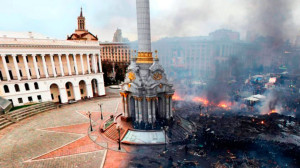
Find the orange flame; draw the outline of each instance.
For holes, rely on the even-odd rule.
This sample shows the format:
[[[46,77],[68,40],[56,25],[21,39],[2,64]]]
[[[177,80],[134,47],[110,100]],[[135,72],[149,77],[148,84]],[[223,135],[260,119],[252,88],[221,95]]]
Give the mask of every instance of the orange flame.
[[[268,113],[268,115],[272,114],[277,113],[277,110],[274,109],[272,110]]]
[[[182,101],[183,99],[176,93],[175,92],[172,98],[172,100],[177,101]]]
[[[196,98],[191,99],[195,102],[203,103],[205,105],[209,104],[209,101],[203,98],[199,97],[194,97]]]

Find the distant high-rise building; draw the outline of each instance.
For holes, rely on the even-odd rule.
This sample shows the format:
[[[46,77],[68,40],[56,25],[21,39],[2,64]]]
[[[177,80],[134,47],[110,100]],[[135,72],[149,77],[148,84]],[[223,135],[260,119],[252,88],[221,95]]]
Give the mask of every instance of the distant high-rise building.
[[[118,62],[129,63],[131,54],[129,41],[127,38],[123,38],[122,35],[122,30],[118,28],[114,34],[113,38],[113,42],[106,42],[100,43],[101,49],[102,61],[113,62]]]
[[[113,39],[112,43],[113,42],[120,42],[118,43],[123,42],[129,42],[128,38],[123,38],[122,34],[122,30],[118,28],[114,34]]]

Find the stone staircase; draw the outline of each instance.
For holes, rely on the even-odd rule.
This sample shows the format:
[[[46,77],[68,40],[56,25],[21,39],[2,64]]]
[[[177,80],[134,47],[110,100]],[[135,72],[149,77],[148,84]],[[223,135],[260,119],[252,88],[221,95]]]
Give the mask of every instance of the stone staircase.
[[[111,125],[106,129],[104,133],[108,138],[113,140],[116,141],[118,140],[119,136],[118,132],[116,128],[116,123],[114,123]],[[120,136],[121,138],[124,136],[122,136],[125,132],[124,128],[123,130],[122,128],[120,131]]]
[[[0,130],[5,127],[10,125],[14,123],[14,122],[11,121],[4,117],[4,115],[0,115]]]
[[[55,103],[51,102],[45,102],[41,103],[24,108],[10,112],[6,113],[8,114],[0,115],[0,129],[1,129],[9,125],[17,122],[24,119],[37,114],[40,113],[57,108]]]

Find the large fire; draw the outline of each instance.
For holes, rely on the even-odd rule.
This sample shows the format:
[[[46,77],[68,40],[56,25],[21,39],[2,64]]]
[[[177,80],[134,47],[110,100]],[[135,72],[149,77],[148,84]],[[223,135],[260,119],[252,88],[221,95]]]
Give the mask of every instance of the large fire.
[[[231,103],[223,101],[221,103],[217,104],[215,102],[211,102],[204,98],[200,97],[196,97],[192,99],[192,101],[197,103],[201,103],[205,106],[215,106],[225,109],[230,109]]]
[[[176,93],[175,92],[172,98],[172,100],[179,101],[183,101],[183,99]]]
[[[209,101],[203,98],[199,97],[196,97],[192,99],[194,101],[192,102],[203,103],[204,105],[208,105],[209,103]]]
[[[206,99],[207,98],[199,97],[195,97],[191,99],[193,100],[192,101],[196,103],[201,103],[202,105],[207,107],[208,106],[213,106],[229,110],[231,105],[231,103],[226,101],[223,101],[219,103],[212,102]],[[180,97],[177,93],[174,93],[173,98],[172,96],[172,100],[177,101],[183,101],[184,99]]]

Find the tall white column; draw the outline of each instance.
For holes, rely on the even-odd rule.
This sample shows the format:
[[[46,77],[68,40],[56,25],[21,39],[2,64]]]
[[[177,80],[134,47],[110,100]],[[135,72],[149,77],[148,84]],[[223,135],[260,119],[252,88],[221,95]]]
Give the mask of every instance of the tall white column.
[[[85,73],[84,67],[83,58],[82,54],[80,54],[80,59],[82,72],[82,75],[86,74]]]
[[[89,58],[89,54],[85,54],[87,55],[87,66],[88,72],[90,75],[91,71]]]
[[[97,86],[98,92],[98,96],[99,96],[103,95],[101,93],[101,84],[99,80],[97,80],[99,82],[97,84],[98,88]]]
[[[88,99],[89,97],[93,97],[92,88],[92,87],[91,83],[87,83],[86,86],[87,84],[87,95]]]
[[[92,54],[92,62],[93,72],[96,73],[97,73],[96,69],[95,56],[96,55]]]
[[[142,107],[142,101],[143,99],[142,98],[138,98],[138,102],[139,116],[139,122],[140,124],[143,118],[142,113],[143,112]]]
[[[102,65],[101,61],[102,63],[101,59],[100,52],[98,55],[98,60],[99,70],[100,74],[102,71]]]
[[[170,115],[169,117],[169,109],[170,111],[169,102],[169,95],[167,95],[165,96],[166,102],[166,119],[169,119]]]
[[[139,121],[139,112],[138,105],[138,101],[136,97],[134,97],[135,101],[135,119],[136,117],[135,121]]]
[[[27,74],[27,79],[30,80],[31,78],[29,71],[28,65],[26,57],[28,55],[24,54],[26,55],[22,55],[23,57],[23,61],[25,66],[26,76]]]
[[[128,95],[125,95],[124,99],[125,97],[125,117],[128,117],[129,116],[128,107]]]
[[[8,69],[5,57],[7,55],[1,55],[2,57],[2,62],[4,66],[5,74],[6,72],[7,81],[10,81],[11,80]]]
[[[68,98],[67,94],[66,89],[65,87],[61,88],[60,87],[59,93],[60,91],[61,101],[63,103],[67,103],[68,102]]]
[[[39,73],[37,64],[36,59],[37,55],[32,55],[32,57],[33,61],[36,74],[37,79],[40,79],[40,74]]]
[[[152,100],[152,116],[153,120],[152,120],[154,124],[156,120],[156,101],[154,97]]]
[[[18,64],[16,59],[17,55],[15,54],[12,55],[15,68],[18,80],[21,80],[19,69]]]
[[[41,55],[42,59],[43,67],[45,76],[47,77],[45,78],[49,78],[48,71],[47,72],[47,67],[45,59],[46,54],[43,54]]]
[[[137,15],[137,19],[138,37],[138,46],[139,52],[151,52],[151,40],[150,21],[150,9],[149,0],[136,0]]]
[[[64,71],[61,57],[63,55],[61,54],[62,55],[58,54],[59,62],[61,75],[63,78],[64,74]]]
[[[170,117],[173,117],[173,113],[172,104],[172,97],[170,97],[170,102],[169,106],[170,110]]]
[[[74,90],[75,100],[81,100],[81,97],[79,85],[75,86],[74,85]]]
[[[56,71],[56,70],[54,62],[54,57],[53,59],[54,55],[55,54],[50,54],[51,63],[52,67],[52,71],[55,78],[57,76]]]
[[[72,74],[71,67],[70,67],[69,54],[66,54],[66,58],[67,62],[68,72],[71,77]]]
[[[76,54],[73,54],[74,65],[75,69],[75,74],[78,75],[78,69],[77,65]]]
[[[152,117],[151,112],[152,114],[151,102],[152,98],[147,98],[148,110],[148,117],[147,115],[148,119],[148,122],[151,123],[152,123]]]

